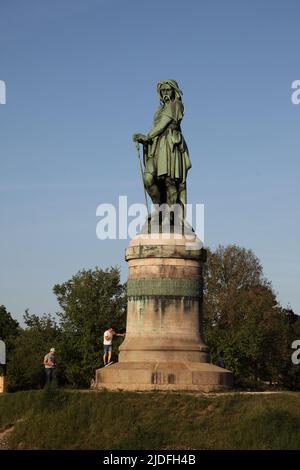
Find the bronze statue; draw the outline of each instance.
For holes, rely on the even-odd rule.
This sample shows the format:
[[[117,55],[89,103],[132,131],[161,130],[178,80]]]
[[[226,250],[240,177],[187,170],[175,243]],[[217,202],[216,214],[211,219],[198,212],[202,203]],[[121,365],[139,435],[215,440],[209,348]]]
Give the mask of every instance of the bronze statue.
[[[152,127],[148,135],[140,134],[134,134],[133,141],[143,144],[143,156],[144,168],[143,177],[144,185],[154,204],[160,205],[165,203],[171,206],[178,203],[184,207],[186,203],[186,181],[187,173],[191,166],[188,150],[185,140],[182,134],[180,125],[184,114],[184,106],[181,97],[182,93],[176,81],[174,80],[162,80],[157,85],[157,91],[161,105],[155,113]]]

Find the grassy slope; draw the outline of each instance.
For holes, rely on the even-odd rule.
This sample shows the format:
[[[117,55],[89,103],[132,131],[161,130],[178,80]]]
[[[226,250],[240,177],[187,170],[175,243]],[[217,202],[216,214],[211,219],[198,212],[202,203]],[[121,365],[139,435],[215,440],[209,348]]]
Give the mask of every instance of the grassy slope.
[[[0,396],[0,431],[19,420],[10,438],[11,448],[44,449],[216,449],[300,449],[300,394],[286,392],[270,395],[221,395],[217,397],[169,393],[150,393],[104,392],[90,393],[49,390],[22,392]]]

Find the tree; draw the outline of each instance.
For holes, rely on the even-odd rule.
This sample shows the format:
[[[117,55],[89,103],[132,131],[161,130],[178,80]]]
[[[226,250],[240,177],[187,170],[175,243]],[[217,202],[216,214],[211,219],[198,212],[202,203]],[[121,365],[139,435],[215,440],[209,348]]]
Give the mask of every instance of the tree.
[[[10,338],[14,337],[18,334],[18,330],[19,326],[18,322],[12,318],[11,314],[7,311],[4,305],[0,305],[0,339],[4,340],[5,341]]]
[[[281,379],[284,384],[288,388],[292,390],[300,390],[300,364],[292,364],[291,360],[291,356],[294,351],[291,347],[294,340],[300,340],[300,316],[295,314],[291,308],[287,308],[282,310],[284,315],[285,315],[288,328],[288,336],[287,345],[286,360],[282,367],[281,374]]]
[[[10,313],[6,309],[4,305],[0,305],[0,339],[5,342],[7,361],[9,365],[13,349],[13,343],[15,338],[19,333],[19,325],[17,321],[13,319]],[[0,374],[5,373],[5,366],[0,367]]]
[[[285,366],[288,359],[288,324],[282,308],[278,303],[270,283],[263,276],[262,266],[253,252],[233,245],[227,247],[219,246],[215,252],[208,251],[208,262],[204,271],[204,335],[212,353],[214,359],[218,352],[222,351],[226,366],[234,372],[237,385],[250,385],[256,387],[259,381],[280,381],[282,370]]]
[[[67,382],[75,386],[88,386],[95,373],[95,369],[99,367],[101,363],[103,333],[110,326],[117,330],[125,329],[126,307],[125,287],[120,282],[120,273],[118,268],[112,268],[104,270],[97,267],[93,270],[81,270],[68,281],[54,286],[53,290],[62,309],[59,315],[63,338],[61,349],[62,359],[66,366],[64,371]],[[116,357],[118,341],[114,345],[113,356]]]
[[[41,318],[34,314],[30,314],[27,309],[24,316],[24,320],[26,327],[20,330],[19,335],[15,338],[13,346],[13,352],[8,367],[8,381],[9,389],[13,391],[36,388],[40,388],[44,386],[45,380],[43,362],[44,355],[49,351],[50,347],[59,345],[60,341],[60,332],[58,324],[52,316],[44,314]],[[59,363],[58,373],[61,366]]]

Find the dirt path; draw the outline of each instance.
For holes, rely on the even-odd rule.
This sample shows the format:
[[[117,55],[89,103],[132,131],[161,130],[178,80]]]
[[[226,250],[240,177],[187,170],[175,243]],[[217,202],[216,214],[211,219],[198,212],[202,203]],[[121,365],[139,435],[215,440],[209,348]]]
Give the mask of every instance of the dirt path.
[[[8,428],[1,432],[0,433],[0,450],[9,450],[8,439],[14,428],[14,426],[12,426]]]

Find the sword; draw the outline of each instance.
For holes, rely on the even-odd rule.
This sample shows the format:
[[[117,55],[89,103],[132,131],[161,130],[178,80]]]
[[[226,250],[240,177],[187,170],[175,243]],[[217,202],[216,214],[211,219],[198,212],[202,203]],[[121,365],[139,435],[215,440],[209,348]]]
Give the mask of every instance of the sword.
[[[145,201],[148,215],[148,219],[150,215],[149,210],[148,204],[147,193],[145,187],[143,175],[143,168],[140,155],[140,145],[138,141],[136,141],[136,145],[138,156],[139,161],[140,165],[141,174],[143,185],[144,193],[145,197]]]

